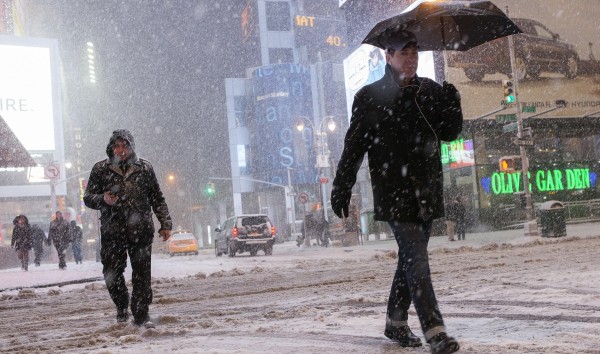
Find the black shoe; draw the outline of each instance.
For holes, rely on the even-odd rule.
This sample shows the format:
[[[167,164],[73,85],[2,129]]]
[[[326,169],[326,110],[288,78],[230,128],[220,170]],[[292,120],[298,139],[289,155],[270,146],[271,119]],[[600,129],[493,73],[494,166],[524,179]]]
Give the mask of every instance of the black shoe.
[[[145,322],[138,326],[142,327],[142,326],[147,329],[153,329],[155,328],[155,324],[153,322],[149,321],[145,321]]]
[[[123,323],[127,322],[129,318],[129,313],[128,315],[127,309],[118,309],[117,312],[117,322],[119,323]]]
[[[453,337],[449,337],[446,333],[442,332],[432,337],[428,342],[430,345],[431,353],[436,354],[448,354],[453,353],[459,350],[459,345],[457,341]]]
[[[155,324],[154,323],[150,321],[149,317],[148,316],[141,320],[134,320],[134,325],[140,327],[144,327],[148,329],[151,328],[155,328]]]
[[[417,336],[410,330],[409,326],[395,327],[385,327],[384,335],[388,338],[398,342],[402,347],[418,347],[422,346],[421,339]]]

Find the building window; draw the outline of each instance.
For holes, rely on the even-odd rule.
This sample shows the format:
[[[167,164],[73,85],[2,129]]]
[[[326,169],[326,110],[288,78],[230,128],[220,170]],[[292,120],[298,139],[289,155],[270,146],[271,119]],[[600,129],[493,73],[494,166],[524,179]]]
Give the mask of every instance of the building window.
[[[234,102],[234,111],[236,123],[236,127],[245,127],[246,125],[246,97],[244,96],[234,96],[233,100]]]
[[[268,31],[291,31],[291,21],[289,3],[280,1],[266,1],[266,22]]]
[[[271,64],[286,63],[292,63],[294,62],[293,53],[292,49],[290,48],[269,48],[269,63]]]

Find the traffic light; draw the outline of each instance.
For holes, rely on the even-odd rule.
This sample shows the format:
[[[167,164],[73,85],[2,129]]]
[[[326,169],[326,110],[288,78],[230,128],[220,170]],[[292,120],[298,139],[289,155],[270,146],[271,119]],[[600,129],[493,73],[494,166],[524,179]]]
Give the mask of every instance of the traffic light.
[[[511,104],[515,102],[515,97],[513,83],[511,80],[503,80],[502,82],[503,86],[504,100],[505,104]]]
[[[214,196],[215,192],[216,192],[214,183],[210,182],[206,184],[205,190],[205,194],[209,197],[210,197]]]
[[[499,158],[499,167],[500,171],[505,172],[512,172],[521,170],[520,157],[521,156],[503,156]]]

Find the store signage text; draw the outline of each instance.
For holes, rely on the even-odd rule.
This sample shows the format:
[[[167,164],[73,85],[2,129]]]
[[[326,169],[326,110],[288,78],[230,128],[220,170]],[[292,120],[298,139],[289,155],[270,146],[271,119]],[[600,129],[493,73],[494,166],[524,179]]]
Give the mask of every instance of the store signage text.
[[[473,144],[472,140],[465,140],[461,138],[450,142],[443,142],[441,145],[441,159],[443,165],[449,164],[453,167],[457,167],[472,166],[474,163],[474,159]]]
[[[530,181],[529,190],[540,192],[552,192],[568,190],[577,190],[590,189],[592,186],[592,178],[595,183],[595,173],[590,172],[589,168],[580,168],[578,169],[567,169],[561,170],[557,169],[549,170],[541,170],[533,171],[528,174]],[[503,194],[510,194],[523,191],[523,180],[521,171],[509,173],[503,172],[494,172],[490,178],[490,192],[496,195]]]

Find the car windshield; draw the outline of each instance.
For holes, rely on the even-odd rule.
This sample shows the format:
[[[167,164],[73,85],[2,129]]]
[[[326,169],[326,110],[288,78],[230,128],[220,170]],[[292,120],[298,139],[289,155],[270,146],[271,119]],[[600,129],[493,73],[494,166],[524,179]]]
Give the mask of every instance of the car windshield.
[[[252,217],[246,217],[242,219],[242,226],[258,226],[262,224],[267,224],[268,220],[266,216],[254,216]]]

